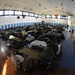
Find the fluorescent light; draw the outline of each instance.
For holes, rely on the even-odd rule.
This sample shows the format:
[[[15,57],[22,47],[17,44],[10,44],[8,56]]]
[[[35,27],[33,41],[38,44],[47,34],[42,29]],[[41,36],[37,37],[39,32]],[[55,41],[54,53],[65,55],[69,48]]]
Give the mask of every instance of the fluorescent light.
[[[39,18],[42,18],[40,17],[42,16],[38,15]]]
[[[20,11],[15,11],[15,15],[22,15],[22,12]]]
[[[14,13],[14,11],[9,10],[7,11],[6,9],[4,14],[7,15],[13,15]]]
[[[0,15],[3,15],[3,11],[0,11]]]
[[[47,18],[51,17],[49,16],[51,15],[46,15]]]
[[[35,14],[35,18],[36,17],[39,15]]]
[[[58,19],[60,19],[60,16],[58,16]]]
[[[53,14],[52,16],[53,20],[55,16]]]
[[[28,14],[31,16],[34,16],[34,14],[32,13]]]
[[[24,15],[28,16],[29,13],[27,12],[23,12],[23,16]]]

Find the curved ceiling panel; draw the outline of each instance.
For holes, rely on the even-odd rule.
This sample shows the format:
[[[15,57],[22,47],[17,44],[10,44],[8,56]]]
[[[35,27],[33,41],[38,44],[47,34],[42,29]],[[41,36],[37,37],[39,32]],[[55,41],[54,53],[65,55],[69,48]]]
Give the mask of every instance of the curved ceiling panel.
[[[58,15],[64,14],[71,15],[75,14],[75,9],[74,11],[75,7],[75,0],[0,0],[0,9],[14,9],[12,10],[16,9],[14,10],[20,10],[24,11],[33,12],[39,14],[60,14]]]

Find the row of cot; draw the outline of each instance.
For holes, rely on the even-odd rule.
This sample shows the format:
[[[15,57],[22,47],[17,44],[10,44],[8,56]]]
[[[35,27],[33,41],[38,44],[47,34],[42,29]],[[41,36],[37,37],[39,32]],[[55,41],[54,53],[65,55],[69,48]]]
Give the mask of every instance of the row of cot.
[[[58,60],[60,56],[59,55],[61,54],[62,50],[62,45],[60,43],[61,40],[64,39],[65,39],[64,34],[62,32],[63,28],[62,30],[62,27],[56,27],[43,25],[42,27],[42,25],[38,26],[34,26],[36,27],[32,26],[28,26],[28,27],[24,29],[23,27],[21,31],[20,28],[15,34],[15,30],[14,33],[9,34],[9,39],[7,39],[11,42],[8,44],[12,44],[13,52],[14,55],[20,63],[22,63],[23,66],[24,63],[24,67],[22,66],[22,69],[26,71],[27,70],[32,68],[33,66],[34,64],[35,66],[35,59],[36,59],[38,60],[36,57],[37,56],[39,57],[39,63],[40,63],[39,65],[43,67],[41,68],[51,68],[51,70],[53,66],[54,67],[58,64]],[[20,49],[23,47],[26,47],[24,48],[24,52],[23,53],[20,53],[19,50]],[[26,50],[25,48],[31,48],[29,49],[29,53],[28,54],[28,49],[27,52],[25,52]],[[21,61],[20,60],[20,56],[22,60],[23,57],[23,62]],[[33,55],[33,49],[34,51],[34,56]],[[25,55],[25,58],[22,56]],[[39,54],[38,55],[37,54],[38,53],[41,53]],[[35,53],[36,51],[37,53],[35,54]],[[29,57],[26,57],[27,56]],[[27,60],[29,61],[26,61]]]

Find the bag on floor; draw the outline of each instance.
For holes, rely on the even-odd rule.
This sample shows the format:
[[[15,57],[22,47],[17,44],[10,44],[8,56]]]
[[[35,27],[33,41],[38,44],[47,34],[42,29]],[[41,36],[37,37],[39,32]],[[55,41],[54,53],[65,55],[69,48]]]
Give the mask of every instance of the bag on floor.
[[[54,52],[52,48],[50,47],[46,47],[44,51],[40,54],[40,60],[44,62],[52,62],[53,56],[54,56]]]
[[[23,71],[27,71],[27,72],[31,71],[34,67],[34,60],[32,58],[28,59],[28,60],[24,62],[23,67]]]
[[[61,39],[65,39],[65,37],[63,33],[62,32]]]
[[[56,43],[52,42],[50,42],[47,46],[52,48],[55,54],[56,54],[56,53],[58,50],[58,45]]]
[[[38,46],[33,45],[31,48],[42,52],[44,49],[44,47],[40,45]]]

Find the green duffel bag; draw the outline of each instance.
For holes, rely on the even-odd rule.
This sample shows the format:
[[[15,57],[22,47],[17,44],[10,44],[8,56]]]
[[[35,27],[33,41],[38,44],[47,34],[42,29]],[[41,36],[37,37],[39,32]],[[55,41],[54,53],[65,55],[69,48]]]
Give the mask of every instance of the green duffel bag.
[[[47,46],[52,48],[55,54],[56,54],[56,53],[58,50],[58,45],[56,43],[52,42],[50,42]]]
[[[44,51],[40,54],[40,60],[43,62],[52,62],[53,56],[54,56],[54,52],[51,47],[46,47]]]
[[[29,58],[28,60],[24,62],[22,66],[23,66],[22,69],[23,67],[23,71],[29,72],[33,70],[34,66],[34,59],[33,58]]]

